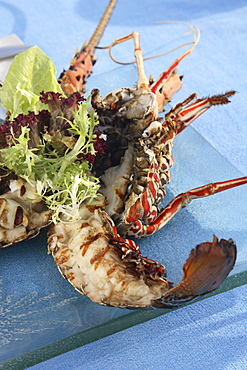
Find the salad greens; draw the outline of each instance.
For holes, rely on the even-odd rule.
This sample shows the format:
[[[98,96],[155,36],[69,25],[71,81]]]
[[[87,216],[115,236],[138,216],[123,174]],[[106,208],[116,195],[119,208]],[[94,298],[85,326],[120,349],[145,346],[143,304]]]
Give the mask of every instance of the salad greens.
[[[40,49],[36,46],[33,47],[28,49],[24,52],[16,56],[10,67],[2,88],[0,92],[1,105],[5,109],[11,112],[11,119],[15,118],[18,114],[26,114],[30,111],[34,111],[36,113],[42,109],[45,109],[39,99],[39,95],[41,91],[51,91],[63,94],[63,91],[58,83],[55,75],[56,71],[55,67],[51,59]]]
[[[59,222],[61,214],[65,215],[68,221],[76,221],[79,217],[79,209],[83,201],[89,201],[96,197],[99,189],[99,180],[91,175],[92,162],[97,154],[102,152],[104,148],[104,141],[95,129],[98,123],[93,112],[89,115],[88,110],[89,99],[85,100],[79,93],[72,94],[69,98],[64,97],[55,77],[55,68],[51,60],[36,46],[19,55],[14,59],[0,93],[2,106],[10,112],[10,118],[0,125],[0,155],[1,165],[8,168],[35,187],[39,196],[45,201],[49,209],[53,210],[53,222]]]

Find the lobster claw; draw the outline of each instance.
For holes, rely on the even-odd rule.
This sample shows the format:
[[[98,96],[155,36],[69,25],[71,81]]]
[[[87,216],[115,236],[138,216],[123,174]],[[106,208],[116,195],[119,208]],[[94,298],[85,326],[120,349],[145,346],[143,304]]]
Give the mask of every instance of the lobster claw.
[[[153,306],[159,308],[174,308],[187,303],[199,297],[207,294],[215,290],[226,278],[234,266],[236,259],[237,252],[236,247],[232,239],[227,240],[221,239],[219,242],[218,239],[215,235],[212,243],[208,242],[202,243],[196,246],[191,252],[186,262],[183,267],[184,276],[182,282],[167,292],[159,299],[153,301]]]

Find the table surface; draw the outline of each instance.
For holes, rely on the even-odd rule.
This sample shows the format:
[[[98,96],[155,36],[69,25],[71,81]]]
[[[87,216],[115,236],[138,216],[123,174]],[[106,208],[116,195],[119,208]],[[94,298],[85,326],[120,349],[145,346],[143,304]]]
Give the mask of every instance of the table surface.
[[[108,45],[115,39],[136,31],[140,33],[144,54],[148,56],[166,51],[184,42],[184,29],[181,25],[173,26],[172,31],[167,32],[171,25],[153,25],[157,21],[187,21],[201,30],[201,39],[193,53],[183,61],[179,67],[179,72],[184,75],[184,88],[174,99],[174,103],[179,102],[194,91],[200,96],[212,95],[234,89],[237,93],[228,106],[213,109],[204,116],[193,123],[193,127],[227,160],[243,174],[247,174],[247,153],[246,140],[247,136],[246,111],[247,94],[246,90],[247,72],[246,64],[247,56],[247,1],[239,0],[232,2],[226,0],[197,2],[192,0],[177,1],[149,0],[136,1],[119,0],[109,24],[101,40],[101,45]],[[58,356],[36,365],[31,369],[116,369],[152,369],[156,368],[169,369],[247,369],[247,361],[246,331],[247,325],[247,284],[237,288],[172,312]],[[26,44],[38,46],[54,60],[58,73],[67,67],[76,47],[80,48],[84,40],[89,39],[108,1],[91,0],[90,2],[75,0],[42,1],[28,0],[0,1],[0,39],[14,32]],[[94,76],[106,75],[116,67],[105,52],[97,51],[98,60],[94,69]],[[146,65],[147,75],[152,74],[156,77],[174,60],[174,54],[165,57],[151,60]],[[124,61],[131,61],[133,57],[130,42],[116,48],[117,59]]]

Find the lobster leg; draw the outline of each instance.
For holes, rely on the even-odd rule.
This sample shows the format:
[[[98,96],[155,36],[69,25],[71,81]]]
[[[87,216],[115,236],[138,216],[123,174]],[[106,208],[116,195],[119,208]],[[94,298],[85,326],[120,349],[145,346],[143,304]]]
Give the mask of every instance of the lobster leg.
[[[126,211],[124,222],[118,225],[124,234],[142,237],[143,233],[149,235],[150,230],[155,229],[153,223],[159,214],[158,204],[162,201],[165,195],[165,186],[169,183],[170,177],[170,169],[173,163],[172,152],[172,144],[175,137],[200,115],[212,106],[229,103],[229,97],[235,93],[233,90],[222,95],[217,95],[193,101],[196,97],[196,93],[190,96],[181,103],[177,104],[165,117],[165,121],[159,125],[157,122],[152,122],[143,133],[140,142],[141,146],[138,150],[138,164],[149,160],[149,171],[146,177],[146,185],[142,192],[137,192],[134,202],[132,197],[125,202]],[[141,178],[140,184],[141,186],[143,173],[141,166],[138,173],[137,171],[135,180],[138,185],[139,178]],[[148,156],[149,150],[153,151],[150,153],[160,153],[156,157]],[[150,226],[143,226],[148,232],[142,230],[143,221]],[[126,229],[132,230],[126,232]]]
[[[226,190],[245,184],[247,184],[247,177],[243,177],[241,178],[235,179],[222,182],[211,183],[188,191],[177,196],[161,211],[157,217],[152,223],[148,224],[143,224],[140,220],[136,220],[126,234],[136,237],[134,238],[139,238],[151,235],[160,229],[180,210],[188,205],[192,200],[209,196],[220,192]]]
[[[179,103],[169,112],[165,115],[166,122],[172,121],[176,123],[175,125],[176,129],[176,134],[177,134],[184,130],[188,126],[196,119],[208,109],[213,106],[226,104],[230,102],[228,98],[236,93],[235,91],[229,91],[224,94],[216,95],[210,97],[199,99],[194,100],[196,101],[190,102],[196,98],[196,94],[191,95],[181,103]],[[187,104],[191,102],[188,106]]]

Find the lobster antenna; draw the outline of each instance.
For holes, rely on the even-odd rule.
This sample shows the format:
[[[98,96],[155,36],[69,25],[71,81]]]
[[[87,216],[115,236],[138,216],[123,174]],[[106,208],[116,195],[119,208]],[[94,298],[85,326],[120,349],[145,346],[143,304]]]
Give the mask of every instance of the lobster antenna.
[[[148,89],[149,87],[149,81],[146,76],[144,68],[144,63],[142,50],[140,44],[140,38],[139,33],[135,32],[133,32],[132,36],[134,40],[135,49],[134,53],[136,60],[137,67],[138,73],[138,77],[137,88]]]
[[[117,0],[110,0],[108,5],[97,26],[93,34],[88,43],[87,47],[92,51],[95,49],[99,42],[110,19],[112,13],[114,9],[117,2]]]
[[[192,52],[194,48],[195,48],[198,43],[200,39],[200,29],[196,26],[194,26],[188,22],[184,21],[159,21],[154,23],[155,24],[172,23],[180,24],[184,24],[188,26],[189,27],[185,33],[186,34],[192,33],[194,39],[192,43],[193,44],[191,48],[189,50]],[[186,45],[185,43],[184,45]]]
[[[191,46],[184,54],[189,55],[187,54],[193,53],[192,52],[198,43],[200,38],[200,31],[198,27],[194,26],[192,26],[189,22],[179,21],[162,21],[158,22],[155,22],[155,24],[166,23],[174,23],[185,24],[189,26],[189,29],[184,33],[186,34],[190,32],[188,31],[191,31],[193,36],[193,41],[191,42],[185,43],[178,46],[168,51],[158,55],[149,57],[143,59],[144,61],[160,57],[166,55],[175,51],[183,47],[191,45]],[[131,34],[127,36],[116,40],[109,46],[105,47],[97,47],[97,49],[109,49],[109,55],[110,57],[114,62],[118,64],[125,65],[135,64],[136,62],[137,61],[127,62],[121,62],[115,59],[112,55],[112,48],[116,45],[120,43],[128,40],[132,38],[132,34]]]

